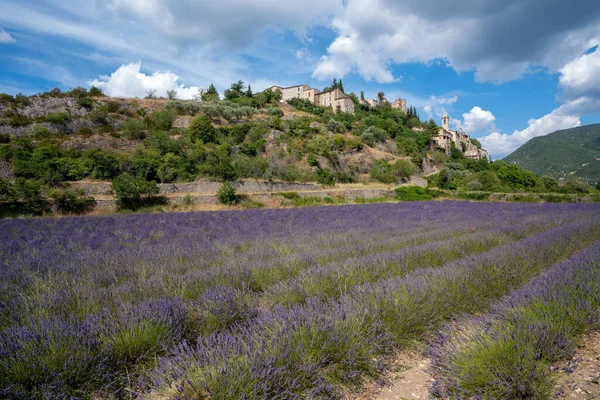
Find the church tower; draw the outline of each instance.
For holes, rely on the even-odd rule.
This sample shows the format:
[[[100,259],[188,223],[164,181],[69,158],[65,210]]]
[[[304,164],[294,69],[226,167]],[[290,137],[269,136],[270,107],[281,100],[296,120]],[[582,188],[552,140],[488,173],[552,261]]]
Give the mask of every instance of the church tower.
[[[442,126],[445,130],[449,130],[449,118],[446,112],[444,112],[444,115],[442,117]]]

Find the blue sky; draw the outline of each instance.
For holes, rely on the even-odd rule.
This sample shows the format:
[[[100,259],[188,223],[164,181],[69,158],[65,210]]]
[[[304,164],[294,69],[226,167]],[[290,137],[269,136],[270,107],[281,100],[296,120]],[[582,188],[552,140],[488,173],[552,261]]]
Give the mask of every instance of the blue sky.
[[[343,78],[345,90],[372,97],[382,90],[390,100],[401,96],[418,109],[422,118],[432,117],[439,123],[442,112],[448,112],[453,125],[480,139],[495,159],[502,157],[530,139],[560,129],[600,122],[600,50],[600,6],[596,0],[503,0],[285,0],[231,0],[209,1],[179,0],[47,0],[18,1],[0,0],[0,92],[33,94],[56,87],[64,89],[95,84],[114,96],[143,96],[148,89],[155,89],[162,95],[175,88],[181,98],[189,98],[213,82],[221,92],[239,78],[252,85],[255,91],[273,84],[288,85],[306,82],[317,89],[328,85],[333,77]]]

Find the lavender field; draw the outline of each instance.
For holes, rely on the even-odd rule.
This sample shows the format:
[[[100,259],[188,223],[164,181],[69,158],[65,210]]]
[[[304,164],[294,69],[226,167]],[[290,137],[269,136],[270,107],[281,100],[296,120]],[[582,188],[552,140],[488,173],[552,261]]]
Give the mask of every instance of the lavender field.
[[[451,202],[419,202],[411,203],[239,211],[0,221],[0,397],[23,399],[129,398],[234,399],[329,399],[360,391],[366,380],[379,377],[399,350],[425,343],[432,360],[433,395],[445,398],[547,398],[552,387],[547,364],[571,354],[579,337],[587,330],[600,328],[600,206],[592,204],[518,204]],[[488,367],[495,373],[479,374]]]

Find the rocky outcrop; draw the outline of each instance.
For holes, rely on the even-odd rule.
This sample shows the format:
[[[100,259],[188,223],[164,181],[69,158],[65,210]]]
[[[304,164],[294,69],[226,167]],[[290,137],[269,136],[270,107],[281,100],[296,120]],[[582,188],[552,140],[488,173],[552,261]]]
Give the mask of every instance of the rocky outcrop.
[[[89,118],[94,109],[107,103],[106,101],[99,101],[91,108],[81,107],[75,98],[51,97],[30,97],[27,105],[16,110],[5,104],[0,104],[0,116],[4,116],[6,112],[15,112],[33,121],[49,114],[58,113],[67,113],[70,119],[64,123],[38,122],[23,126],[11,126],[8,118],[0,118],[0,134],[7,134],[13,137],[18,137],[31,135],[36,127],[44,127],[51,133],[61,133],[66,135],[70,135],[85,129],[96,129],[104,125],[109,125],[116,130],[121,126],[123,116],[116,114],[111,114],[106,120],[105,124],[93,121]]]
[[[11,164],[8,162],[1,160],[0,161],[0,179],[7,180],[13,180],[14,178],[13,168]]]

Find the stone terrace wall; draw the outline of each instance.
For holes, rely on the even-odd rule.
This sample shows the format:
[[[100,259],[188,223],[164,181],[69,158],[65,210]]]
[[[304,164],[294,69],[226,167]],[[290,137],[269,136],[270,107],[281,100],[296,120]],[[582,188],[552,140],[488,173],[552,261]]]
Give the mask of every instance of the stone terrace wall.
[[[286,183],[282,182],[272,183],[256,181],[238,181],[235,185],[239,193],[254,193],[277,192],[295,191],[318,190],[320,189],[319,185],[314,184],[294,183]],[[159,185],[161,194],[182,193],[216,193],[222,185],[222,182],[200,181],[186,183],[177,183],[163,184]]]
[[[319,190],[320,186],[315,184],[293,183],[288,183],[282,182],[272,183],[256,181],[240,181],[235,184],[239,193],[259,193],[278,192]],[[223,183],[200,180],[188,183],[179,183],[159,184],[160,194],[165,195],[177,193],[216,193]],[[86,195],[106,195],[111,193],[111,182],[105,182],[79,181],[71,183],[72,187],[78,189],[83,189]]]

